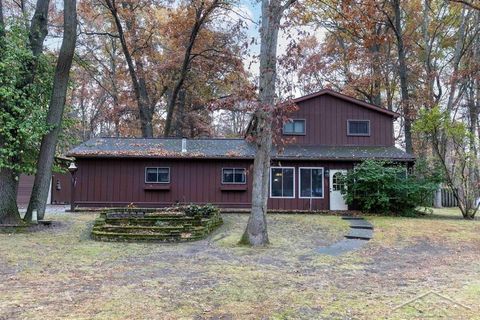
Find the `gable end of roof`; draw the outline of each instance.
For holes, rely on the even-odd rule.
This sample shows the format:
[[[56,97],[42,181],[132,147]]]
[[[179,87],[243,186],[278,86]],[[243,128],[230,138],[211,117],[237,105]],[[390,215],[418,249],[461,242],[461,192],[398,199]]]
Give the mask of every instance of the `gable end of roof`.
[[[329,95],[354,104],[375,111],[388,115],[394,118],[399,118],[400,114],[370,103],[365,102],[330,89],[323,89],[319,91],[308,95],[291,100],[296,103],[298,103],[318,97],[325,95]]]

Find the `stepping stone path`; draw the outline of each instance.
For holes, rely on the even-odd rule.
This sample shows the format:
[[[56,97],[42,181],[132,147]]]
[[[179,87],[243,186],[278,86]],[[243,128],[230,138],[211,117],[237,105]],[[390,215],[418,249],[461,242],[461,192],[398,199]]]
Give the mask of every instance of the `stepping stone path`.
[[[345,237],[345,239],[339,241],[327,247],[319,248],[317,251],[317,253],[334,256],[338,256],[345,253],[349,252],[354,251],[364,246],[373,236],[373,225],[369,222],[360,217],[348,216],[343,216],[342,219],[348,221],[350,225],[350,231]]]
[[[373,230],[369,229],[365,229],[351,228],[350,232],[345,236],[345,237],[349,239],[353,239],[370,240],[373,236]]]
[[[373,227],[371,223],[365,220],[361,219],[362,220],[356,219],[355,220],[349,219],[350,227],[350,228],[359,229],[368,229],[373,230]]]

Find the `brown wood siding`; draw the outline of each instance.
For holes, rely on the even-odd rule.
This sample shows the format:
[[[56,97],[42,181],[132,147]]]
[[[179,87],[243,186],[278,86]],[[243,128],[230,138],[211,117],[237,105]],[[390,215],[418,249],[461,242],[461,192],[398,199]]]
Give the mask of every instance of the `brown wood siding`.
[[[306,131],[305,135],[293,136],[285,135],[289,137],[295,137],[295,143],[303,145],[349,146],[394,146],[393,129],[393,117],[376,111],[359,106],[351,102],[343,100],[333,96],[327,95],[323,95],[318,97],[303,101],[298,104],[299,109],[288,116],[293,119],[306,119]],[[370,120],[370,136],[347,136],[347,120],[353,119]]]
[[[52,181],[51,200],[51,204],[69,204],[71,199],[70,200],[71,193],[70,195],[71,189],[71,176],[69,172],[65,173],[58,173],[54,172],[52,175]]]
[[[25,206],[23,205],[28,205],[33,186],[35,177],[34,175],[25,175],[21,174],[19,178],[19,182],[17,196],[17,201],[18,205]]]
[[[222,160],[188,159],[153,160],[149,159],[78,159],[77,185],[75,191],[75,201],[79,207],[125,206],[131,203],[139,207],[160,207],[167,206],[177,203],[191,203],[204,204],[209,203],[228,208],[248,208],[251,204],[251,194],[252,186],[251,167],[253,162],[249,160],[236,160],[232,159]],[[288,161],[282,161],[280,165],[286,167],[295,167],[295,198],[289,199],[271,198],[268,203],[269,209],[298,210],[310,210],[310,199],[299,199],[298,189],[299,185],[299,167],[323,167],[327,169],[347,169],[352,167],[352,162]],[[247,177],[246,190],[222,190],[221,176],[223,168],[234,168],[247,168]],[[170,184],[160,186],[168,190],[146,190],[145,186],[152,186],[144,181],[146,167],[170,167]],[[324,199],[312,199],[312,210],[329,209],[329,178],[324,177]],[[280,164],[276,160],[272,165],[276,166]]]
[[[51,194],[51,204],[66,204],[70,203],[70,198],[71,182],[69,173],[53,173],[52,177]],[[35,176],[33,175],[25,175],[21,174],[19,180],[19,184],[17,196],[17,203],[21,206],[28,205],[30,198],[34,182]]]

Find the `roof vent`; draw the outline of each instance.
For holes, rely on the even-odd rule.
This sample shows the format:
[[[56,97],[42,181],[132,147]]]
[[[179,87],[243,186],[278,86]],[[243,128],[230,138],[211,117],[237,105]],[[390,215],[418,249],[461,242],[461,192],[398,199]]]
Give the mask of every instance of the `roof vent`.
[[[181,152],[184,153],[188,152],[187,151],[187,140],[186,138],[182,138],[182,148]]]

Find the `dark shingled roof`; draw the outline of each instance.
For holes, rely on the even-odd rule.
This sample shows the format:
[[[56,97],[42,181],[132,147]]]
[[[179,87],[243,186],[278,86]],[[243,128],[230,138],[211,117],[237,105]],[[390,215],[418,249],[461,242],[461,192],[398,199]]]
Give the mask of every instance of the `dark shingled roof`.
[[[79,158],[103,157],[162,158],[223,158],[252,159],[255,154],[255,146],[251,143],[242,139],[186,139],[186,151],[182,152],[182,139],[170,138],[93,138],[69,151],[68,156]],[[324,160],[361,160],[369,158],[405,161],[414,161],[413,156],[395,147],[382,147],[360,146],[345,147],[321,146],[309,146],[287,145],[280,152],[274,151],[272,155],[273,159]]]
[[[291,145],[284,148],[286,149],[273,157],[280,159],[297,159],[314,160],[318,159],[327,160],[351,160],[378,159],[408,161],[413,161],[415,157],[393,146],[389,147],[367,146],[307,146]]]
[[[166,158],[220,158],[231,157],[250,158],[255,152],[253,146],[242,139],[187,139],[186,146],[186,152],[182,152],[182,139],[174,138],[93,138],[70,151],[69,154],[75,157],[157,157]]]

